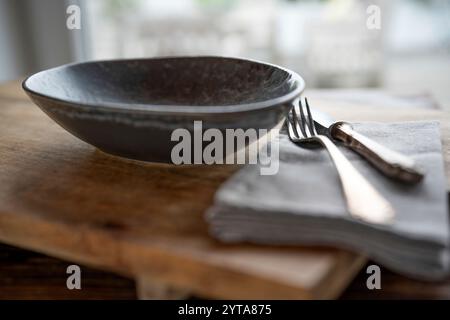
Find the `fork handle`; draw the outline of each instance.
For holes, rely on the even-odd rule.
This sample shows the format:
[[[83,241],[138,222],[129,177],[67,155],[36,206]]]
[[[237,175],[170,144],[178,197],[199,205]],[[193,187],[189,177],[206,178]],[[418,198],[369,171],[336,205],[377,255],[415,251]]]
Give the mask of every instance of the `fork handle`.
[[[353,130],[350,124],[343,122],[336,122],[331,128],[330,132],[332,137],[343,142],[350,148],[364,157],[374,166],[387,176],[404,182],[413,183],[420,182],[423,178],[424,174],[418,167],[412,159],[388,148]]]
[[[330,139],[323,135],[315,136],[327,150],[333,161],[339,175],[349,212],[352,216],[370,223],[383,224],[391,222],[394,217],[394,209],[386,199],[363,177],[347,159]]]

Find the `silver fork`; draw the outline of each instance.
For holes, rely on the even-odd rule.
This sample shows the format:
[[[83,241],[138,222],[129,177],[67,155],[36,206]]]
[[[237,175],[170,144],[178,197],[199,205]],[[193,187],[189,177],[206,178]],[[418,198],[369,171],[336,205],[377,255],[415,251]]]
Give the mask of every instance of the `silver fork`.
[[[356,169],[346,158],[330,139],[324,135],[318,135],[315,126],[309,106],[305,98],[305,107],[301,101],[295,103],[287,118],[287,124],[289,137],[291,141],[297,144],[314,143],[320,144],[326,148],[338,172],[349,213],[354,217],[371,223],[384,224],[391,222],[395,214],[393,207]]]

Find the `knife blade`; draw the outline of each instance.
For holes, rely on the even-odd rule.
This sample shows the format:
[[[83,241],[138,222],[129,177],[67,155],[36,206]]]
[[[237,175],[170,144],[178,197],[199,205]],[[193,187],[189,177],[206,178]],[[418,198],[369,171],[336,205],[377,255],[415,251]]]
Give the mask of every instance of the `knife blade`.
[[[325,135],[334,140],[342,141],[346,146],[353,150],[365,158],[376,168],[389,177],[408,183],[416,183],[421,181],[424,176],[424,172],[417,165],[413,159],[407,156],[386,147],[355,131],[349,123],[342,121],[336,121],[329,115],[315,108],[311,108],[311,112],[315,123],[316,131],[320,134]]]
[[[337,121],[330,116],[330,115],[315,108],[310,108],[315,124],[316,131],[320,134],[327,135],[329,138],[333,138],[330,133],[330,129]]]

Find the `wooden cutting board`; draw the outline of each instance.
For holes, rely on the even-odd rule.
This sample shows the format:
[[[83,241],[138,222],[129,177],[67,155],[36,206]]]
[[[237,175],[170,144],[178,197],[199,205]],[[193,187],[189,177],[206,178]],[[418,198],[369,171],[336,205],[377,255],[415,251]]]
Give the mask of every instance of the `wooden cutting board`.
[[[229,166],[174,166],[143,163],[109,156],[65,132],[27,99],[21,91],[19,81],[0,86],[0,241],[78,263],[113,271],[136,279],[140,297],[179,297],[186,293],[211,298],[336,298],[365,263],[365,258],[345,251],[327,248],[283,247],[220,244],[209,236],[203,217],[204,210],[210,205],[215,191],[237,168]],[[358,113],[347,109],[344,117],[376,120],[439,118],[444,116],[436,110],[433,114],[419,110],[413,115],[409,109],[407,114],[366,112],[362,106]]]

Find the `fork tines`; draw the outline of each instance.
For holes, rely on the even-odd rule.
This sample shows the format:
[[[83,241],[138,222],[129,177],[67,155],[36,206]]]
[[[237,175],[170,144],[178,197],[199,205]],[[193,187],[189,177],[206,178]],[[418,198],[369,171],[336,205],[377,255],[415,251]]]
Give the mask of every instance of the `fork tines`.
[[[298,99],[298,104],[295,102],[293,108],[291,109],[287,118],[287,122],[289,137],[293,140],[297,140],[307,138],[317,135],[311,111],[308,103],[307,98],[304,98],[304,104],[302,103],[302,99]]]

